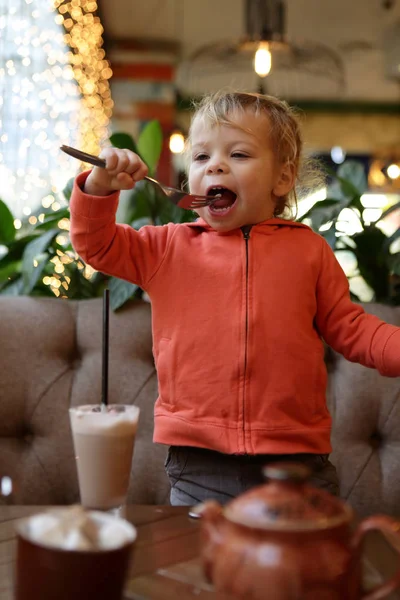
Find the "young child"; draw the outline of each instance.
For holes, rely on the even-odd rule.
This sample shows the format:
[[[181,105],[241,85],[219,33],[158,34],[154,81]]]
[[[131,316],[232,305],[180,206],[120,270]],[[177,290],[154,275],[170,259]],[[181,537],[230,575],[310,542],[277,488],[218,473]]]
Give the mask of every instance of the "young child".
[[[263,482],[262,467],[271,461],[294,460],[307,464],[313,471],[311,482],[338,495],[337,473],[329,460],[331,421],[325,399],[326,375],[323,340],[351,361],[378,369],[382,375],[400,376],[400,329],[381,321],[350,300],[347,279],[325,239],[303,224],[281,217],[295,201],[295,188],[302,161],[302,142],[298,124],[287,104],[274,98],[257,94],[220,92],[204,99],[195,113],[190,132],[189,188],[193,194],[222,194],[211,206],[197,210],[200,218],[193,223],[146,226],[137,231],[128,226],[115,224],[119,190],[131,188],[147,174],[146,165],[132,151],[107,148],[100,155],[106,159],[106,169],[96,168],[77,177],[71,200],[71,239],[77,253],[95,269],[138,284],[149,294],[152,306],[154,355],[159,381],[159,395],[155,407],[154,441],[170,446],[165,466],[171,482],[171,504],[192,505],[211,497],[223,503],[253,486]]]

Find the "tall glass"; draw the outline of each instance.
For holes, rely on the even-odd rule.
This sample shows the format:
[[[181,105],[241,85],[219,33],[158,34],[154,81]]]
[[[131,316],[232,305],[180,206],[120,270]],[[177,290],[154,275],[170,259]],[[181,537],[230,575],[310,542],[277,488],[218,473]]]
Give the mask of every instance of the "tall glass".
[[[130,477],[135,439],[140,411],[138,407],[130,405],[110,405],[106,407],[99,405],[84,405],[69,409],[71,427],[76,458],[81,502],[85,508],[102,510],[119,509],[125,505]]]

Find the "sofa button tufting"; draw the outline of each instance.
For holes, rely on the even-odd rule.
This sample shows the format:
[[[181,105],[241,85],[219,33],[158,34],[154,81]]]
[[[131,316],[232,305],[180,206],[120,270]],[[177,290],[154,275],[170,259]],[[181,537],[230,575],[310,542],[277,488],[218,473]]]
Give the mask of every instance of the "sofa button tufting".
[[[383,438],[383,437],[380,432],[376,431],[370,437],[370,443],[373,448],[376,449],[380,448],[382,446]]]
[[[32,433],[25,433],[23,437],[24,442],[28,444],[31,444],[33,440],[33,436],[34,437]]]

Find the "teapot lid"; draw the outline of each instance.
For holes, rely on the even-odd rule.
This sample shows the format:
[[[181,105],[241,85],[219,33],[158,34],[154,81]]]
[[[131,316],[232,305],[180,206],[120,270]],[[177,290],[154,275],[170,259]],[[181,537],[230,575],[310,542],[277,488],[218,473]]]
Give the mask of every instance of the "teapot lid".
[[[229,520],[238,524],[257,529],[268,529],[292,531],[326,529],[348,522],[352,519],[352,509],[342,501],[327,492],[306,483],[311,473],[310,469],[303,464],[282,462],[269,465],[263,468],[263,473],[269,481],[265,484],[249,490],[231,501],[223,509],[224,516]]]

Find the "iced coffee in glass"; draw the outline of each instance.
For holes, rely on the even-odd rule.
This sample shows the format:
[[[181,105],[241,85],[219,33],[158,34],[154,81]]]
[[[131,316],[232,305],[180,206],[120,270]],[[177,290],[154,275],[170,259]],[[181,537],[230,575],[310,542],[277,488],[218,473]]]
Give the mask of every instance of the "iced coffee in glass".
[[[130,405],[109,405],[105,407],[100,405],[84,405],[69,409],[72,433],[77,466],[81,504],[86,508],[103,510],[118,509],[125,505],[129,483],[135,439],[140,411],[138,407]]]

